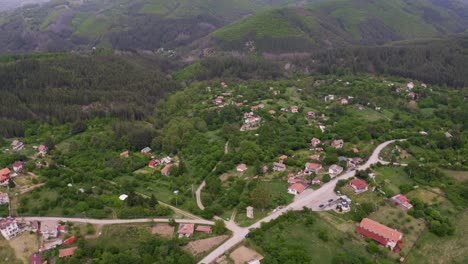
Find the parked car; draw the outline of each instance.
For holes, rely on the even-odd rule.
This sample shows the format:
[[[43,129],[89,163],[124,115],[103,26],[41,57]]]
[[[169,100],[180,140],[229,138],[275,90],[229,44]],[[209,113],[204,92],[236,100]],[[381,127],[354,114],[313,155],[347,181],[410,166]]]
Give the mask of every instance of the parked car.
[[[324,204],[320,204],[319,207],[319,208],[323,208],[324,206]]]
[[[333,202],[334,199],[329,199],[328,202],[330,202],[328,203]]]

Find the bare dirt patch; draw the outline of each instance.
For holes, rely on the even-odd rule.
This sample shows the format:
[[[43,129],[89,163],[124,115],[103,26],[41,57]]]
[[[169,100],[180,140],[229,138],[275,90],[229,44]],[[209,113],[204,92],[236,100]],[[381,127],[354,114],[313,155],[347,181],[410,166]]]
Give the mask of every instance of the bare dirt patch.
[[[9,241],[10,246],[14,249],[15,255],[25,263],[29,263],[29,256],[38,251],[39,247],[38,239],[36,234],[30,234],[29,232],[25,232],[18,236],[19,237],[14,238]]]
[[[246,247],[245,246],[241,246],[236,249],[230,254],[230,258],[234,261],[234,264],[243,264],[248,261],[256,259],[259,260],[263,259],[263,256],[258,253],[254,250]]]
[[[221,236],[218,236],[210,238],[202,239],[189,242],[184,248],[184,249],[189,251],[192,255],[197,256],[203,255],[202,254],[210,251],[227,239],[230,236],[224,235]]]
[[[174,227],[169,225],[170,224],[157,224],[152,227],[152,234],[156,234],[161,235],[161,236],[170,238],[173,236],[174,232]]]

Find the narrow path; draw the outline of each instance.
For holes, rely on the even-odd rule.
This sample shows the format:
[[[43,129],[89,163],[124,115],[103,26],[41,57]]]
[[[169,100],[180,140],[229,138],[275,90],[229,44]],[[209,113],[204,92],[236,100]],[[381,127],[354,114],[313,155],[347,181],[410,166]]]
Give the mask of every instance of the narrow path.
[[[201,197],[201,190],[205,187],[206,183],[204,180],[200,185],[198,189],[196,191],[196,200],[198,207],[202,210],[206,209],[205,208],[202,202]]]
[[[224,154],[228,154],[229,150],[229,141],[226,141],[224,149]]]
[[[168,223],[170,219],[166,218],[156,218],[134,219],[101,219],[79,218],[52,217],[21,217],[26,221],[58,221],[80,223],[87,223],[100,225],[119,224],[136,223],[159,222],[164,223]],[[198,219],[174,219],[178,223],[187,223],[209,225],[214,225],[213,221]]]
[[[37,188],[41,187],[45,185],[45,183],[40,183],[42,184],[37,184],[21,190],[20,191],[20,192],[18,193],[23,194],[27,193]]]

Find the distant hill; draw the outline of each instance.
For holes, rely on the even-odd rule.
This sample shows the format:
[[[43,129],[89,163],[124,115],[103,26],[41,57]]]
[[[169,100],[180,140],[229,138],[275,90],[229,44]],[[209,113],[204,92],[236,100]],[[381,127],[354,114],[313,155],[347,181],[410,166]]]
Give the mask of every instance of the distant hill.
[[[266,10],[269,8],[302,2],[298,0],[118,0],[54,0],[41,5],[29,5],[11,12],[0,14],[0,53],[11,53],[37,51],[59,51],[89,49],[94,46],[117,49],[128,49],[155,50],[162,47],[169,48],[184,46],[196,40],[225,25],[249,15]]]
[[[24,52],[50,52],[75,50],[82,51],[95,47],[104,49],[123,50],[155,51],[160,48],[171,49],[178,49],[182,52],[197,52],[206,48],[214,48],[220,50],[252,50],[278,53],[340,47],[355,45],[371,45],[387,43],[391,41],[440,36],[466,30],[468,18],[467,4],[459,0],[117,0],[53,0],[46,3],[31,5],[5,13],[0,13],[0,54]]]
[[[311,4],[300,7],[289,7],[266,11],[250,17],[217,30],[210,35],[213,44],[226,50],[254,50],[272,52],[307,51],[314,49],[334,48],[355,45],[380,45],[393,41],[435,37],[465,31],[468,27],[468,9],[466,4],[455,0],[390,0],[334,0],[316,4]]]

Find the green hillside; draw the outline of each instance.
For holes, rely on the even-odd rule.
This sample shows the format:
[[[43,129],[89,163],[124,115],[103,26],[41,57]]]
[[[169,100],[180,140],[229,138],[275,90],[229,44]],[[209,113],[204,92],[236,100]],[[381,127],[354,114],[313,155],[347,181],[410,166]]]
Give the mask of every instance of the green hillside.
[[[308,50],[312,47],[331,48],[352,44],[363,44],[368,45],[383,44],[391,41],[408,39],[427,38],[463,31],[467,25],[467,19],[459,14],[454,10],[434,4],[429,1],[419,0],[410,2],[401,0],[393,1],[344,0],[335,0],[298,7],[290,7],[266,11],[220,29],[211,34],[212,38],[224,48],[231,49],[242,48],[246,41],[253,40],[256,44],[257,49],[263,51],[284,51],[297,49]],[[301,42],[302,46],[291,42],[289,38],[296,38],[296,42]]]

